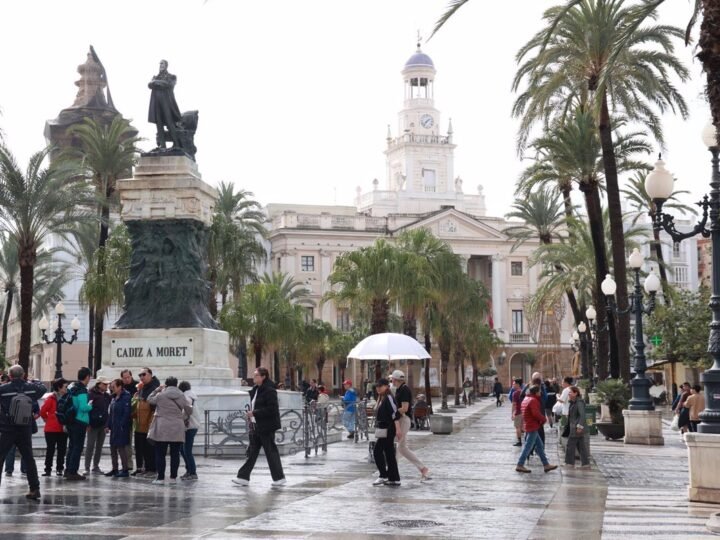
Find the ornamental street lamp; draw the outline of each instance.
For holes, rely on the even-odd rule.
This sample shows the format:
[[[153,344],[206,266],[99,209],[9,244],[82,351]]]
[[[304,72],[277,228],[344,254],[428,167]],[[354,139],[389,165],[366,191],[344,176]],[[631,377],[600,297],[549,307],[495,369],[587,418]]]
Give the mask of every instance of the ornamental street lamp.
[[[586,310],[585,315],[589,322],[590,342],[594,355],[593,354],[594,361],[593,370],[593,379],[597,379],[597,364],[599,356],[598,345],[598,337],[599,333],[607,330],[608,327],[606,323],[602,328],[598,328],[596,323],[597,313],[593,305],[590,305]]]
[[[42,337],[47,344],[57,344],[56,353],[56,362],[55,379],[62,378],[62,350],[61,348],[63,343],[70,344],[74,343],[78,338],[77,334],[81,326],[79,319],[76,316],[71,322],[71,327],[73,334],[70,340],[66,340],[64,336],[64,331],[62,327],[62,317],[64,316],[65,310],[63,303],[59,302],[55,307],[55,312],[57,316],[57,324],[54,331],[55,336],[52,340],[48,338],[46,332],[49,327],[49,322],[45,316],[39,321],[38,325],[42,333]]]
[[[586,380],[589,379],[588,350],[589,341],[587,338],[587,326],[583,320],[578,324],[577,328],[579,335],[580,341],[581,363],[581,377]]]
[[[709,304],[712,314],[708,344],[708,350],[713,360],[713,366],[700,375],[701,381],[705,386],[706,409],[699,414],[701,422],[698,427],[699,433],[709,433],[720,434],[720,220],[720,166],[719,159],[720,149],[716,129],[712,123],[708,123],[703,130],[702,138],[711,153],[712,173],[710,184],[710,196],[705,195],[698,205],[703,211],[701,220],[688,233],[682,233],[675,228],[673,216],[662,211],[663,204],[672,194],[674,187],[674,178],[665,168],[661,159],[645,180],[646,191],[655,204],[655,212],[651,214],[654,230],[664,230],[676,243],[700,234],[704,237],[711,237],[712,261],[712,294]],[[706,228],[709,215],[710,227]]]
[[[643,297],[639,274],[644,261],[639,249],[635,248],[629,258],[628,262],[635,275],[634,290],[630,297],[630,304],[626,310],[619,310],[613,300],[617,286],[609,273],[601,285],[602,292],[608,297],[607,309],[612,310],[617,314],[631,313],[635,315],[635,349],[634,360],[635,376],[630,382],[632,397],[629,403],[629,410],[651,411],[655,409],[653,400],[649,393],[650,381],[645,375],[647,368],[646,358],[644,353],[645,345],[643,335],[642,314],[649,314],[655,309],[655,296],[660,287],[660,280],[652,270],[645,279],[644,288],[649,297],[647,306],[643,305]]]

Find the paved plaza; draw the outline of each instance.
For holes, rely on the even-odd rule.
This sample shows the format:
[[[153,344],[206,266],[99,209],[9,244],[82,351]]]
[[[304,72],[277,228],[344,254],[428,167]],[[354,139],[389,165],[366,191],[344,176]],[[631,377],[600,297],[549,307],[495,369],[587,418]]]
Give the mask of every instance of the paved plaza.
[[[529,463],[534,473],[522,475],[513,470],[520,449],[514,448],[508,406],[496,409],[489,399],[457,413],[455,433],[448,436],[411,432],[411,445],[434,473],[432,481],[421,483],[418,472],[400,457],[402,488],[372,487],[375,467],[368,462],[367,443],[357,444],[346,440],[329,446],[327,453],[305,459],[302,455],[283,458],[288,484],[281,488],[271,489],[269,471],[261,456],[249,488],[236,488],[230,483],[240,463],[236,460],[198,459],[199,482],[160,487],[152,486],[149,480],[117,480],[94,475],[85,483],[67,483],[54,477],[42,479],[42,502],[26,502],[24,477],[3,478],[0,538],[118,538],[266,538],[299,539],[436,538],[551,539],[672,538],[681,539],[711,537],[705,526],[709,514],[720,509],[712,506],[687,503],[687,453],[678,433],[667,430],[665,447],[627,446],[593,437],[593,467],[590,471],[561,469],[544,475],[537,458]],[[548,436],[551,460],[558,462],[556,437]]]

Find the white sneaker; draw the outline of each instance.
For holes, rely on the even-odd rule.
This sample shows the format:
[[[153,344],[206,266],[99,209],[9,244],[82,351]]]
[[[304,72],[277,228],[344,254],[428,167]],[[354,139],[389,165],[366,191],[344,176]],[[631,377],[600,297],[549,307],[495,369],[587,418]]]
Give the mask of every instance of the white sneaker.
[[[250,481],[242,478],[236,478],[238,477],[232,479],[232,481],[233,483],[239,486],[248,486]]]
[[[287,483],[285,478],[283,478],[272,482],[272,486],[275,487],[277,487],[285,485]]]
[[[386,484],[387,483],[387,479],[383,478],[377,478],[373,483],[372,485],[375,486],[382,486]]]
[[[179,478],[173,478],[171,477],[168,482],[171,484],[177,484],[179,482],[178,479]]]
[[[156,485],[165,485],[165,480],[163,479],[156,479],[152,481],[151,484]]]

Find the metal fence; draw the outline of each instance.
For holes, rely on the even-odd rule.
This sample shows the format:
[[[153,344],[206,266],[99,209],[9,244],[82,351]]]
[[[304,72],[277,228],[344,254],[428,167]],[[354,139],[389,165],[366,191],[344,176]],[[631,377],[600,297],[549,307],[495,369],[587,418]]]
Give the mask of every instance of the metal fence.
[[[345,429],[354,432],[354,441],[369,440],[369,419],[366,400],[345,406],[341,403],[333,402],[321,405],[313,401],[298,409],[280,409],[281,429],[276,432],[275,441],[282,454],[296,454],[302,451],[307,458],[314,452],[316,456],[319,451],[326,452],[330,435],[337,434],[342,437]],[[205,410],[204,456],[224,457],[244,455],[249,445],[249,421],[247,417],[248,406],[242,410]]]

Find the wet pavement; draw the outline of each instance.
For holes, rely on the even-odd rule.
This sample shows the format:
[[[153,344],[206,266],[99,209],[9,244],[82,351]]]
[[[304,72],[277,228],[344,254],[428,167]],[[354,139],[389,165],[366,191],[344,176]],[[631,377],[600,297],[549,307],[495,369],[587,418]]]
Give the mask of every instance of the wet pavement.
[[[425,432],[411,432],[410,445],[433,472],[433,480],[421,483],[419,473],[403,458],[399,458],[402,487],[373,487],[375,466],[368,462],[368,446],[345,440],[329,446],[327,453],[305,459],[303,455],[282,457],[288,482],[283,488],[272,488],[269,471],[262,455],[247,489],[232,485],[240,461],[198,458],[199,481],[169,486],[152,486],[149,479],[110,479],[94,474],[84,483],[68,483],[55,477],[42,478],[42,501],[26,502],[24,477],[3,478],[0,490],[0,538],[24,539],[119,538],[255,538],[308,539],[439,538],[547,539],[704,538],[711,536],[704,526],[709,514],[720,508],[687,503],[687,453],[678,433],[667,430],[665,447],[629,446],[592,437],[593,466],[591,470],[563,469],[545,474],[537,457],[528,464],[534,473],[521,475],[513,470],[520,450],[514,447],[509,406],[496,409],[490,399],[455,413],[455,433],[446,437]],[[556,436],[550,431],[547,438],[550,460],[558,463]],[[109,467],[109,459],[104,458],[101,466]]]

